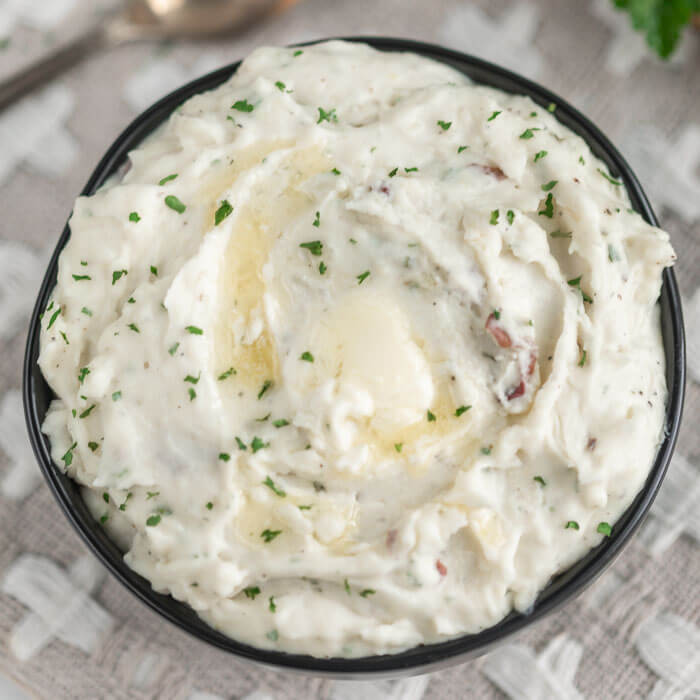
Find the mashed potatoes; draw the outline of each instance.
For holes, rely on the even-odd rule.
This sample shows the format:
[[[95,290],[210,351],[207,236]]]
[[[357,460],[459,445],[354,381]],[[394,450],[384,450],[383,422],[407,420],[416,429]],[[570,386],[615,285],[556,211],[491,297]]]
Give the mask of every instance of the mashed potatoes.
[[[40,365],[56,396],[44,425],[57,464],[84,486],[92,511],[124,548],[128,564],[161,591],[190,604],[208,623],[232,637],[262,647],[331,657],[387,653],[489,627],[513,609],[526,610],[549,579],[601,541],[642,486],[661,437],[666,391],[657,305],[662,271],[675,258],[667,236],[632,212],[624,189],[582,141],[532,100],[473,85],[453,69],[410,54],[381,54],[363,45],[332,42],[298,50],[267,48],[256,50],[225,85],[189,100],[133,154],[127,175],[76,203],[53,297],[43,316]]]

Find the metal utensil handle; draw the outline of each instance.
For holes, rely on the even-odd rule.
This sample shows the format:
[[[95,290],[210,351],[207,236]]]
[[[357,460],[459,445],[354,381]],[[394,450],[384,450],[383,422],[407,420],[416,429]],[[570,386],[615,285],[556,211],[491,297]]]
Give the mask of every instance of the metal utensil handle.
[[[0,112],[13,102],[46,82],[77,63],[91,53],[109,42],[107,34],[101,25],[96,25],[68,43],[6,79],[0,82]]]

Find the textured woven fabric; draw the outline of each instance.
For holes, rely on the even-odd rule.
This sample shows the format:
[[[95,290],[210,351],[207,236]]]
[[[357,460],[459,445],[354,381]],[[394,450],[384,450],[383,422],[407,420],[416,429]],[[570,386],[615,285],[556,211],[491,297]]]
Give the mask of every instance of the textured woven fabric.
[[[303,0],[285,14],[252,28],[242,37],[213,43],[129,46],[97,56],[0,116],[0,697],[214,700],[229,699],[419,700],[423,698],[564,698],[700,698],[700,349],[700,34],[688,35],[673,61],[665,65],[652,57],[625,17],[612,11],[609,0],[481,0],[472,3],[455,0]],[[213,68],[242,57],[260,43],[280,44],[320,37],[357,34],[392,35],[432,41],[487,58],[543,83],[582,110],[611,137],[636,171],[680,256],[676,268],[685,301],[690,373],[684,425],[670,473],[642,531],[603,577],[579,599],[482,659],[414,679],[366,683],[337,682],[259,669],[195,641],[146,609],[103,570],[74,533],[42,481],[25,437],[19,388],[27,321],[43,270],[77,194],[107,146],[137,113],[171,89]],[[0,76],[41,54],[94,17],[96,3],[85,0],[0,0]]]

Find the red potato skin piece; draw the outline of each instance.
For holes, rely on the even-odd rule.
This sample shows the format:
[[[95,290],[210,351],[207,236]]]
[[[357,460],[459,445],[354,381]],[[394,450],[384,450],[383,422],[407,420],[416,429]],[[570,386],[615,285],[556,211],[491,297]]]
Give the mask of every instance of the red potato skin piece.
[[[442,563],[440,559],[436,560],[436,568],[441,576],[443,576],[443,577],[447,575],[447,567]]]
[[[492,166],[475,163],[471,163],[469,167],[477,167],[481,169],[485,174],[493,177],[499,181],[506,179],[506,175],[502,169],[496,166]]]
[[[507,400],[510,401],[514,399],[518,398],[524,395],[525,391],[525,383],[522,379],[519,384],[512,390],[506,395]]]
[[[499,346],[503,348],[510,348],[512,345],[512,341],[509,335],[498,323],[493,313],[491,313],[488,318],[485,325],[486,330],[491,334]]]

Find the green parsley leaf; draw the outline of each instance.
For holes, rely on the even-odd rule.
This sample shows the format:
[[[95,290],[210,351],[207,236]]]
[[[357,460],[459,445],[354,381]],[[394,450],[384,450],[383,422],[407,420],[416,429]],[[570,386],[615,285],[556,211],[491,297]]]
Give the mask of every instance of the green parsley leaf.
[[[120,503],[119,510],[123,512],[126,510],[126,506],[128,502],[133,496],[132,492],[128,492],[125,498],[124,502]]]
[[[231,108],[241,112],[248,113],[252,112],[254,109],[254,105],[248,103],[247,99],[242,99],[244,100],[239,100],[234,103]]]
[[[554,211],[553,208],[553,196],[551,192],[547,196],[545,203],[545,208],[537,213],[538,215],[545,216],[551,219],[553,216]]]
[[[351,593],[351,589],[347,578],[345,578],[344,581],[344,588],[347,594],[350,595]]]
[[[548,112],[553,113],[556,111],[557,107],[558,106],[554,103],[549,103],[548,107],[547,108]]]
[[[539,476],[535,476],[534,478],[533,476],[533,480],[540,484],[542,487],[546,486],[546,483],[543,477]]]
[[[237,436],[236,435],[235,439],[238,446],[240,450],[246,450],[247,448],[246,444]]]
[[[75,281],[78,281],[91,280],[91,277],[88,275],[79,275],[73,274],[72,276]]]
[[[283,489],[279,488],[268,475],[262,483],[273,491],[277,496],[282,497],[286,497],[286,493]]]
[[[107,492],[103,492],[102,497],[105,503],[109,503],[110,499],[109,495]]]
[[[223,452],[218,454],[218,458],[219,460],[227,462],[230,460],[230,454]]]
[[[537,162],[548,155],[548,151],[544,150],[540,150],[539,152],[535,154],[534,158],[534,162]]]
[[[455,417],[459,417],[469,410],[471,409],[471,405],[462,405],[455,410]]]
[[[331,122],[337,122],[337,117],[335,108],[331,109],[327,111],[320,107],[318,107],[319,115],[317,122],[318,124],[324,121]]]
[[[88,441],[88,446],[91,451],[94,452],[98,449],[99,446],[97,442],[91,441],[89,443]]]
[[[265,543],[269,543],[282,533],[282,530],[276,530],[264,529],[260,535],[263,539]]]
[[[319,272],[322,276],[327,271],[327,267],[323,261],[322,260],[319,264]]]
[[[312,224],[312,225],[316,227],[320,227],[320,212],[316,211],[315,214],[315,218]]]
[[[322,254],[323,243],[317,240],[315,241],[306,242],[300,244],[299,247],[307,249],[313,256],[321,256]]]
[[[482,447],[480,450],[481,453],[485,455],[490,455],[492,450],[492,447],[490,446],[486,446],[488,447]]]
[[[272,385],[272,380],[266,380],[263,384],[257,396],[257,398],[259,401]]]
[[[88,367],[85,367],[81,368],[78,375],[79,383],[82,384],[85,378],[89,373],[90,375],[90,370]]]
[[[122,398],[122,394],[121,390],[119,390],[112,393],[112,399],[113,401],[117,401],[121,399]]]
[[[521,139],[530,139],[534,137],[534,131],[542,130],[540,128],[532,127],[533,128],[528,128],[518,137]]]
[[[513,210],[508,210],[506,215],[509,225],[512,225],[515,217],[515,214]]]
[[[172,357],[175,354],[179,346],[179,342],[175,342],[168,350],[168,352]]]
[[[196,377],[188,374],[184,379],[184,382],[188,382],[196,385],[201,377],[201,373]]]
[[[403,443],[395,443],[394,446],[395,450],[400,453],[401,452],[403,447]]]
[[[195,335],[203,335],[203,331],[201,328],[191,325],[185,327],[185,330],[189,333]]]
[[[195,399],[197,395],[195,390],[194,389],[190,387],[189,389],[188,387],[188,393],[190,400],[191,401]]]
[[[622,186],[623,184],[622,182],[617,180],[613,178],[600,168],[597,168],[597,172],[601,175],[612,184],[616,186]]]
[[[79,418],[82,419],[88,417],[92,411],[96,406],[96,404],[92,404],[79,415]]]
[[[66,345],[70,344],[69,343],[66,333],[63,331],[59,331],[59,332],[63,339]]]
[[[164,200],[166,205],[178,213],[181,214],[186,210],[186,206],[174,195],[167,195]]]
[[[341,175],[341,171],[334,167],[330,172],[337,176]]]
[[[255,436],[251,442],[251,448],[253,453],[255,453],[261,449],[269,447],[270,442],[264,443],[259,437]]]
[[[469,148],[469,146],[465,145],[458,147],[457,152],[459,154],[463,152],[465,150]]]
[[[359,595],[364,598],[366,598],[371,595],[375,595],[376,591],[372,589],[363,589],[365,590],[361,591]]]
[[[565,526],[565,529],[571,529],[578,530],[580,529],[579,524],[575,521],[568,521]]]
[[[608,523],[603,521],[598,524],[597,528],[597,532],[607,537],[611,536],[612,530],[612,526]]]
[[[580,360],[578,363],[579,368],[580,367],[584,367],[586,362],[587,356],[587,351],[584,349],[582,349],[582,352]]]
[[[137,212],[135,211],[134,211],[129,214],[129,221],[132,222],[138,222],[142,219],[141,218]]]
[[[312,507],[312,505],[298,505],[299,510],[310,510]]]
[[[135,299],[132,297],[130,297],[126,302],[132,304],[135,303]]]
[[[405,173],[418,172],[418,167],[412,167],[410,168],[404,168]]]
[[[427,421],[430,422],[435,422],[436,420],[436,416],[429,410],[427,410]]]
[[[278,420],[274,420],[272,424],[273,424],[275,428],[280,428],[289,425],[289,421],[285,419],[276,419]]]
[[[278,89],[283,92],[285,90],[286,86],[284,82],[280,81],[276,81],[275,84]]]
[[[222,200],[221,204],[215,213],[215,226],[217,226],[226,218],[233,212],[233,208],[227,200]]]
[[[92,311],[86,307],[82,307],[81,312],[82,313],[90,317],[93,315]]]
[[[447,122],[448,121],[438,120],[437,125],[441,127],[442,130],[447,131],[451,127],[452,123],[451,121]]]
[[[585,161],[583,157],[584,156],[579,156],[578,162],[582,165],[585,165]]]
[[[106,523],[109,517],[109,515],[107,512],[100,517],[100,523],[102,524]]]
[[[388,177],[392,178],[396,175],[398,171],[398,167],[396,167],[388,173]]]
[[[254,600],[256,596],[261,593],[261,589],[257,586],[250,586],[252,587],[247,587],[243,589],[244,594],[249,598]]]
[[[269,609],[272,613],[276,612],[277,607],[274,600],[274,596],[270,596],[269,599]]]
[[[59,307],[52,315],[47,326],[47,330],[51,328],[53,324],[61,312],[61,307]]]
[[[357,281],[358,279],[358,284],[362,284],[366,278],[370,275],[370,271],[368,270],[356,276]]]
[[[499,110],[496,111],[495,110],[487,120],[487,122],[488,122],[492,121],[497,118],[497,116],[501,114],[503,112]]]
[[[548,192],[554,188],[558,183],[558,181],[556,180],[552,180],[547,183],[542,185],[541,188],[543,191]]]
[[[496,225],[498,224],[499,216],[499,210],[498,209],[492,211],[490,217],[490,224],[492,225]]]
[[[305,361],[313,363],[314,362],[314,358],[312,354],[308,351],[304,351],[301,355],[299,359]]]
[[[157,277],[158,275],[158,268],[155,266],[151,265],[150,268],[150,273]]]
[[[65,465],[67,467],[71,466],[73,457],[73,449],[77,446],[77,442],[74,442],[69,448],[66,452],[61,458]]]
[[[128,274],[127,270],[121,269],[123,270],[117,270],[113,271],[112,276],[112,285],[114,285],[121,277],[126,275]]]
[[[582,277],[581,275],[578,277],[570,280],[566,283],[570,286],[575,287],[579,289],[582,295],[583,300],[589,303],[593,303],[593,299],[586,293],[583,290],[580,285]]]
[[[156,497],[160,495],[160,492],[153,492],[147,491],[147,500],[149,500]]]
[[[213,503],[210,501],[206,503],[205,506],[208,510],[212,510],[213,508]]]
[[[137,333],[140,333],[140,331],[138,327],[134,322],[128,324],[128,328]]]
[[[231,376],[237,374],[237,372],[234,367],[230,367],[230,368],[218,376],[218,381],[223,381],[230,377]]]
[[[156,514],[149,516],[146,522],[146,526],[152,527],[156,526],[160,523],[161,519],[161,515],[159,514]]]
[[[303,51],[299,49],[300,50],[296,50],[293,54],[294,57],[297,57],[303,54]]]
[[[158,184],[161,186],[172,180],[176,179],[178,176],[178,174],[171,174],[161,179]]]

